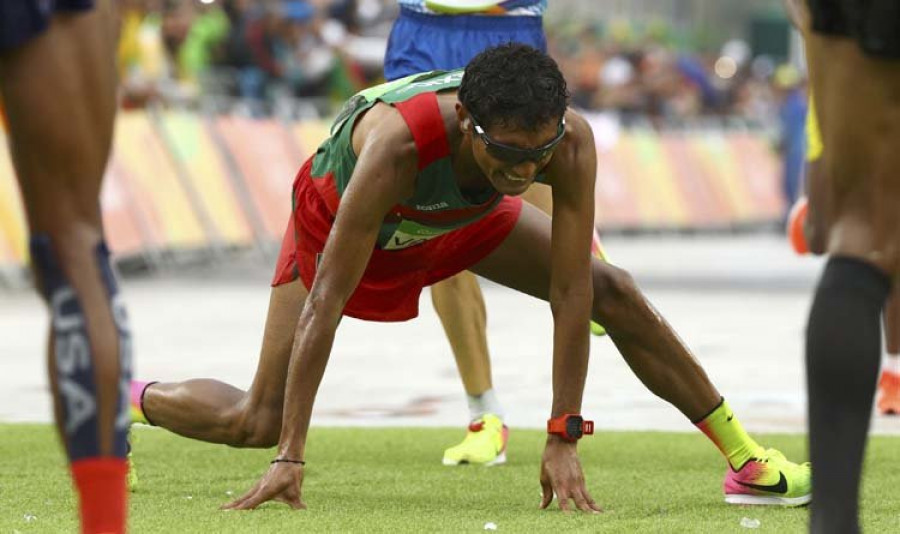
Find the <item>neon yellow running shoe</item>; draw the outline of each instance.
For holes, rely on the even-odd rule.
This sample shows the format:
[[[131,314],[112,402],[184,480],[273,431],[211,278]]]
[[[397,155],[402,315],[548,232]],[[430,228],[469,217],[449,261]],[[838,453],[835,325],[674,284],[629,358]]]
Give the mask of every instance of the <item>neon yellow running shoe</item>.
[[[499,417],[493,414],[487,414],[471,423],[468,428],[468,432],[464,440],[459,444],[444,451],[443,464],[450,466],[465,464],[479,464],[487,466],[498,465],[506,463],[506,456],[505,451],[508,439],[509,430]]]
[[[739,470],[735,471],[729,467],[723,484],[726,502],[732,504],[798,506],[807,505],[811,500],[811,467],[809,463],[798,464],[788,461],[782,453],[774,449],[761,450],[760,454],[746,462]]]

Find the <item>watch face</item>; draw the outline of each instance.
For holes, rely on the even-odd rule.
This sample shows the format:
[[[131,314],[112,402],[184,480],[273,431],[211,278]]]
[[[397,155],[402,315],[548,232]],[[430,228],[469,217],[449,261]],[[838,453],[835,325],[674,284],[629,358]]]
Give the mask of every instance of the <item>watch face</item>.
[[[578,415],[570,415],[566,420],[566,432],[569,437],[575,439],[580,439],[583,434],[583,417]]]

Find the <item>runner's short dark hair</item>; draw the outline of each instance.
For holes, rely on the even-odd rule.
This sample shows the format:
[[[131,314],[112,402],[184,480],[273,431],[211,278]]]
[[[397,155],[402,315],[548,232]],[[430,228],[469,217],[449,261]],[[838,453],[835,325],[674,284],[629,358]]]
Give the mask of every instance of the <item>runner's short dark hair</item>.
[[[467,65],[458,93],[459,100],[485,129],[495,125],[519,127],[532,131],[550,121],[558,121],[565,112],[569,97],[566,82],[555,61],[537,49],[523,44],[510,43],[486,49],[473,58]]]

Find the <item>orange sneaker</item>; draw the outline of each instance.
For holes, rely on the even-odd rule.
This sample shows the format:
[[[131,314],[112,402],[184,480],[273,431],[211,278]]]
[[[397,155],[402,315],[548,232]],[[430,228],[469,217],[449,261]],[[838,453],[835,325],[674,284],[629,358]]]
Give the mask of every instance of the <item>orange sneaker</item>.
[[[900,415],[900,374],[884,370],[881,375],[878,386],[878,395],[877,408],[880,414],[885,415]]]
[[[809,206],[807,197],[801,196],[795,203],[789,212],[787,224],[787,233],[789,241],[796,254],[803,255],[810,253],[808,244],[804,230],[804,226],[808,215]]]

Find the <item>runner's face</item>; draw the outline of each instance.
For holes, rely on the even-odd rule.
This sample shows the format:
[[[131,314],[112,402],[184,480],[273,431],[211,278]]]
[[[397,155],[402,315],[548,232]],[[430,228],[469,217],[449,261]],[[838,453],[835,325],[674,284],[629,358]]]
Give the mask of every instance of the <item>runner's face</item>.
[[[554,150],[563,137],[565,126],[564,121],[552,121],[533,130],[529,130],[503,125],[491,126],[489,130],[484,129],[478,121],[470,115],[469,125],[472,136],[472,149],[475,160],[493,187],[502,194],[514,196],[521,194],[533,183],[539,171],[550,161]]]

